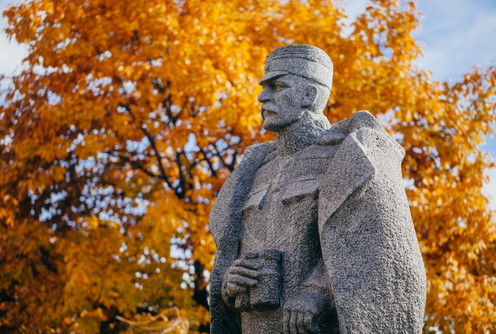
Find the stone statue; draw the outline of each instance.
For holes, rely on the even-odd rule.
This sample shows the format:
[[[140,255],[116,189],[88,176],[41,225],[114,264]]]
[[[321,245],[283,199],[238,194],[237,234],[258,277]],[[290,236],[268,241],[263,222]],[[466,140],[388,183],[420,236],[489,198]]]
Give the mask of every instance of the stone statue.
[[[210,228],[218,247],[211,282],[211,333],[300,333],[421,333],[426,295],[425,272],[403,185],[400,165],[405,152],[368,111],[357,112],[350,118],[331,125],[323,114],[331,89],[333,65],[327,54],[320,49],[306,45],[287,45],[275,50],[267,57],[264,77],[260,80],[263,90],[259,97],[265,130],[278,132],[277,140],[248,147],[242,161],[222,187],[210,216]]]

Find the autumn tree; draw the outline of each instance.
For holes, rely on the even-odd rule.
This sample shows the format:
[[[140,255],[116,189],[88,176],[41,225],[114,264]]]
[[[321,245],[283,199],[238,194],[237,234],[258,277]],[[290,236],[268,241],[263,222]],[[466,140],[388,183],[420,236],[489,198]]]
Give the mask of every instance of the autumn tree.
[[[257,81],[263,74],[264,56],[277,47],[291,42],[320,46],[335,62],[334,90],[325,113],[332,122],[351,116],[356,110],[369,109],[405,148],[404,176],[429,280],[425,330],[434,327],[447,333],[494,332],[496,319],[496,233],[494,217],[481,190],[485,179],[483,172],[494,164],[479,147],[494,129],[496,73],[495,68],[475,69],[456,83],[437,82],[415,63],[421,54],[418,42],[412,37],[421,16],[414,1],[376,0],[348,28],[344,22],[345,12],[340,1],[214,0],[30,0],[4,11],[9,21],[8,36],[30,47],[21,73],[2,82],[10,87],[2,93],[0,112],[0,328],[2,332],[116,332],[128,330],[130,323],[175,307],[195,332],[208,330],[208,284],[215,248],[207,226],[208,212],[224,180],[235,167],[247,145],[270,138],[261,133]]]

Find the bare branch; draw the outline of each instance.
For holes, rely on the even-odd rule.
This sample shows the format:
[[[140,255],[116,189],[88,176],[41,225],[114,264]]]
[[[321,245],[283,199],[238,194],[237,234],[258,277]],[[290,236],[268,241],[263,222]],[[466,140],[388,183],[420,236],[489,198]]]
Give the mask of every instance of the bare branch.
[[[165,169],[162,163],[161,156],[161,155],[156,145],[156,143],[155,139],[142,124],[139,127],[143,133],[144,133],[150,144],[155,155],[161,176],[161,179],[165,181],[168,187],[176,192],[176,196],[178,194],[176,189],[174,188],[166,174]],[[128,105],[122,105],[120,106],[126,109],[126,110],[132,118],[132,119],[136,121],[136,118],[132,112]]]
[[[155,178],[162,180],[162,177],[148,170],[136,161],[131,160],[130,158],[120,154],[117,154],[118,157],[126,162],[131,164],[134,167],[142,171],[149,176]]]
[[[213,166],[213,165],[210,160],[207,156],[207,155],[203,148],[200,148],[200,151],[203,155],[205,159],[204,160],[206,161],[209,168],[211,172],[212,176],[217,177],[217,173]]]

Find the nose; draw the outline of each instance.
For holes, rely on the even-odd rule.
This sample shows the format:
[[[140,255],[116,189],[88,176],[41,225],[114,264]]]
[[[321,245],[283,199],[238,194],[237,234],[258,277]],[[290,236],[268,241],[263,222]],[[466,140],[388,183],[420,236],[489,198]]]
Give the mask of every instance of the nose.
[[[264,88],[261,93],[260,93],[258,97],[258,101],[263,103],[269,101],[270,101],[271,97],[269,91],[267,87],[264,87]]]

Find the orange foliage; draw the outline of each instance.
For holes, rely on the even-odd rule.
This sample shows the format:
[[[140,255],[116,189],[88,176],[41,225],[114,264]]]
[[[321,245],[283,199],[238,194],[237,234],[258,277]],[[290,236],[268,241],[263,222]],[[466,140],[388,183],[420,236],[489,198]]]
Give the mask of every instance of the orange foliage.
[[[481,191],[485,170],[493,165],[479,146],[494,129],[496,69],[476,69],[455,85],[433,81],[429,74],[414,65],[421,52],[412,32],[418,27],[419,14],[413,1],[375,0],[348,30],[342,20],[346,15],[338,1],[218,0],[31,0],[3,12],[10,22],[7,34],[30,47],[23,72],[13,78],[0,111],[0,329],[4,332],[74,332],[89,333],[122,331],[145,317],[176,306],[194,331],[205,331],[208,323],[207,288],[215,248],[207,227],[207,215],[217,192],[247,146],[265,139],[260,127],[257,80],[263,75],[264,56],[276,47],[293,42],[320,46],[335,62],[334,90],[326,112],[331,122],[351,116],[357,110],[368,109],[382,120],[405,148],[404,176],[429,280],[426,332],[432,325],[445,332],[495,332],[496,315],[496,230],[493,216]],[[136,319],[127,323],[117,319]]]

